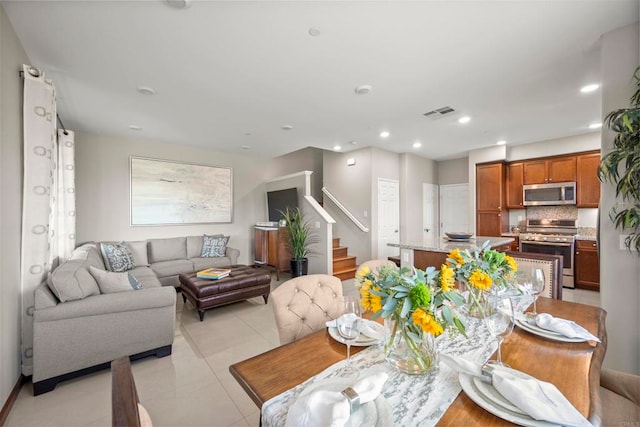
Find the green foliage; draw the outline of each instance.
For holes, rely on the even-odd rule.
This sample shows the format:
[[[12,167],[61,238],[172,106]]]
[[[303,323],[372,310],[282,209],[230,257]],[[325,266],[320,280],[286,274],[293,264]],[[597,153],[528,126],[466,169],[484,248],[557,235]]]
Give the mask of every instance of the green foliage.
[[[292,259],[299,260],[306,258],[312,254],[311,246],[319,241],[317,238],[312,232],[310,221],[305,219],[303,214],[299,208],[291,209],[287,207],[286,211],[282,212],[283,216],[287,223],[286,227],[288,234],[288,242],[292,255]]]
[[[636,83],[636,90],[630,99],[632,107],[612,111],[605,117],[605,125],[617,134],[613,142],[613,149],[603,157],[598,169],[598,177],[600,181],[615,184],[616,196],[622,201],[616,204],[609,212],[610,218],[616,228],[629,234],[624,243],[628,250],[634,249],[640,255],[640,66],[635,71],[633,77]]]

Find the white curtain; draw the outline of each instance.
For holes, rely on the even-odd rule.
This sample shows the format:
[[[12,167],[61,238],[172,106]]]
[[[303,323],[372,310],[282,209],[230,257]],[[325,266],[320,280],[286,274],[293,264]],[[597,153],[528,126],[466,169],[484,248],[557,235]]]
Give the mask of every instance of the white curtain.
[[[22,224],[21,282],[22,300],[22,371],[24,375],[32,374],[34,289],[47,277],[52,265],[57,258],[66,259],[75,246],[75,193],[74,136],[72,132],[56,131],[56,110],[55,89],[52,82],[45,79],[44,73],[30,66],[23,65],[24,84],[23,103],[24,163]]]

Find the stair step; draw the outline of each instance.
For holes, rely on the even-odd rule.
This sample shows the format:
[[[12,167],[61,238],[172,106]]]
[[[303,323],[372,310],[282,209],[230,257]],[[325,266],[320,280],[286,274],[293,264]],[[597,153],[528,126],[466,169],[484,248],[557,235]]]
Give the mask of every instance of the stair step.
[[[335,258],[333,260],[333,267],[334,271],[340,271],[345,269],[356,268],[356,257],[354,256],[345,256],[347,257]]]
[[[333,259],[341,258],[349,256],[348,255],[348,248],[346,247],[334,247],[333,250]]]
[[[333,248],[340,247],[340,238],[338,237],[332,239],[332,244]]]
[[[346,280],[355,278],[355,275],[357,268],[353,268],[345,269],[337,271],[335,270],[334,269],[333,276],[337,277],[341,280]]]

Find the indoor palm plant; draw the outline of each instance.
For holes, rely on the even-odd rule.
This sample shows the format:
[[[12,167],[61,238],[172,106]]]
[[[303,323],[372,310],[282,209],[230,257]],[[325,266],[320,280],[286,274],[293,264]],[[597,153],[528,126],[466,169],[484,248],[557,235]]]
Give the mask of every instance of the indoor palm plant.
[[[288,245],[291,251],[291,273],[292,277],[296,277],[307,274],[308,268],[308,256],[311,255],[311,246],[317,242],[317,239],[313,233],[309,220],[306,220],[301,210],[297,207],[293,209],[287,207],[283,213],[283,218],[286,222]]]
[[[635,71],[633,77],[636,83],[636,92],[630,97],[631,107],[612,111],[605,118],[605,124],[617,134],[614,139],[612,150],[603,157],[598,170],[598,176],[601,181],[616,184],[616,196],[622,200],[612,207],[609,213],[610,218],[616,228],[629,233],[624,243],[629,250],[634,249],[640,255],[640,66]]]

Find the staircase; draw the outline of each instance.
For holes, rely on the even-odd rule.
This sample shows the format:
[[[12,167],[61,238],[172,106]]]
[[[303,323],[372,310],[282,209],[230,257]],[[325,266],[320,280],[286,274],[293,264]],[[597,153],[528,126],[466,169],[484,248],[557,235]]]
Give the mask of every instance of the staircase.
[[[341,280],[354,279],[357,268],[356,263],[356,257],[348,255],[348,248],[346,247],[340,246],[340,238],[333,238],[333,276],[337,277]]]

